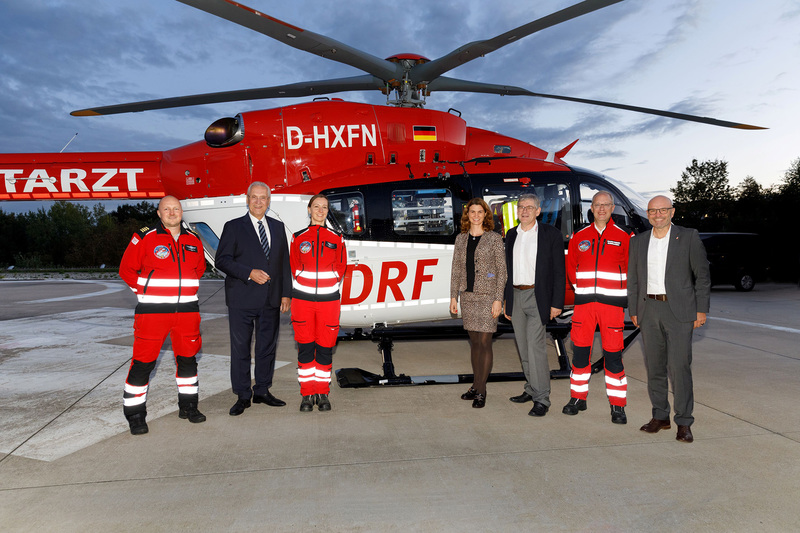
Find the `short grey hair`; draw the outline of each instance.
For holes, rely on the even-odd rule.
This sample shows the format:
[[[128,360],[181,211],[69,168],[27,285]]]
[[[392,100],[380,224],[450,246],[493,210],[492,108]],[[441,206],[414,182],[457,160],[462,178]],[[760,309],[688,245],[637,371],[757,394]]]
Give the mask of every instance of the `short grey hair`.
[[[524,193],[519,196],[517,203],[519,203],[524,200],[530,200],[534,203],[534,207],[538,209],[541,204],[540,199],[537,194],[531,193]]]
[[[616,203],[614,195],[610,192],[606,190],[601,190],[599,191],[593,195],[592,200],[592,204],[594,204],[597,197],[601,195],[606,195],[610,197],[612,205]]]
[[[252,189],[259,186],[266,188],[267,192],[267,197],[271,196],[270,188],[269,187],[266,183],[259,181],[255,181],[250,184],[247,190],[247,196],[250,196]]]

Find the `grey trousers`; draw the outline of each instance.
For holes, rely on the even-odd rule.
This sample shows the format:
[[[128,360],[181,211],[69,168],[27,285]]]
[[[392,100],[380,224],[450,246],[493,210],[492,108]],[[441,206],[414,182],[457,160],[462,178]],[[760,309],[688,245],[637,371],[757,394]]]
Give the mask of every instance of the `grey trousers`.
[[[693,384],[691,371],[693,322],[682,322],[677,320],[666,301],[648,301],[646,314],[639,319],[644,348],[644,354],[648,383],[648,391],[652,407],[652,417],[661,420],[669,420],[670,412],[668,381],[671,381],[674,395],[674,422],[678,425],[691,426],[694,421],[693,412]]]
[[[545,336],[546,331],[541,319],[536,302],[534,289],[524,290],[514,289],[513,313],[511,319],[523,372],[527,381],[525,385],[525,391],[532,396],[533,400],[549,407],[551,404],[549,396],[550,392],[550,372],[546,349]]]

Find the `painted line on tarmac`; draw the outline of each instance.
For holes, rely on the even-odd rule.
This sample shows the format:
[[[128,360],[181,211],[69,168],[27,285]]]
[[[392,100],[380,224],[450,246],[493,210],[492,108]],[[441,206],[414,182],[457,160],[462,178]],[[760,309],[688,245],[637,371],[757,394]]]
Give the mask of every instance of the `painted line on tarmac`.
[[[786,332],[800,334],[800,329],[790,328],[786,327],[767,324],[757,323],[737,320],[717,317],[712,315],[713,316],[708,317],[712,320],[716,320],[751,326],[755,326],[760,328],[764,328],[773,330]]]
[[[19,302],[24,304],[35,303],[45,303],[65,301],[101,296],[118,292],[127,288],[127,286],[118,282],[107,282],[92,280],[76,280],[34,280],[37,281],[81,283],[98,284],[104,285],[106,289],[101,291],[75,295],[69,296]]]
[[[132,336],[134,310],[108,307],[0,321],[0,416],[0,452],[42,461],[52,461],[129,430],[122,412],[122,392],[131,356],[131,344],[108,343],[109,339]],[[174,361],[171,350],[163,350],[151,381],[147,399],[148,421],[177,411],[177,391]],[[203,399],[230,389],[230,355],[202,353],[198,356],[201,409]],[[202,321],[219,318],[227,315],[201,312]],[[276,369],[289,363],[285,361],[276,361]]]

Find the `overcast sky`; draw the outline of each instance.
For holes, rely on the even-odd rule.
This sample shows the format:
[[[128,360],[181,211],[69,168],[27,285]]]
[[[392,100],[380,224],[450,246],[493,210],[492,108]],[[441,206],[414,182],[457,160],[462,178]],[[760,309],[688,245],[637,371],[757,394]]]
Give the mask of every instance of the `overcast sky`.
[[[611,175],[646,196],[669,191],[692,160],[726,159],[732,186],[751,175],[764,186],[777,183],[800,151],[800,0],[628,0],[532,35],[446,74],[475,81],[521,86],[532,91],[610,101],[687,113],[769,127],[766,131],[734,130],[578,104],[533,98],[434,92],[426,107],[436,109],[458,108],[469,125],[497,131],[553,152],[580,138],[565,161]],[[0,152],[58,152],[78,132],[66,152],[165,150],[202,139],[205,128],[216,119],[243,111],[281,106],[302,100],[263,100],[102,117],[70,117],[69,111],[93,106],[200,93],[267,86],[362,74],[356,69],[289,48],[265,36],[171,0],[0,0]],[[411,51],[435,59],[468,42],[489,38],[573,4],[576,0],[447,0],[404,2],[376,0],[292,1],[244,0],[247,5],[292,24],[328,36],[380,57]],[[349,100],[379,104],[386,98],[378,93],[346,93]],[[0,202],[0,209],[13,210],[9,202]]]

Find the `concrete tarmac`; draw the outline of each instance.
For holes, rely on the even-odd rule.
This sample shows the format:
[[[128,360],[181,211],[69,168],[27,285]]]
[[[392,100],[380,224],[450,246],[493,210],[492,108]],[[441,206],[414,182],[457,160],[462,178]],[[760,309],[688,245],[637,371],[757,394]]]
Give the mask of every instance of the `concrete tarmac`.
[[[712,310],[707,326],[696,331],[694,346],[695,417],[693,445],[675,441],[676,428],[651,435],[638,430],[651,416],[639,338],[624,356],[629,387],[626,425],[612,425],[601,374],[591,380],[587,411],[571,417],[560,413],[569,396],[568,380],[552,381],[552,408],[544,418],[526,416],[531,404],[517,405],[507,400],[522,391],[522,382],[489,383],[486,408],[478,410],[459,398],[466,384],[331,390],[332,412],[301,413],[295,366],[296,354],[288,317],[283,317],[273,393],[289,403],[281,409],[254,404],[239,418],[227,414],[234,401],[228,377],[228,328],[221,280],[201,282],[203,350],[199,365],[201,410],[209,419],[200,425],[178,419],[172,355],[166,346],[148,397],[148,435],[131,436],[122,414],[121,397],[131,352],[134,296],[120,281],[108,280],[0,280],[0,531],[479,531],[799,531],[800,525],[800,291],[795,285],[763,284],[748,294],[722,288],[712,290]],[[395,343],[394,358],[398,373],[417,375],[471,373],[466,339]],[[333,368],[358,367],[380,374],[380,355],[372,341],[339,343]],[[513,337],[505,335],[494,341],[494,373],[520,370]],[[551,366],[556,367],[555,352],[550,346]]]

